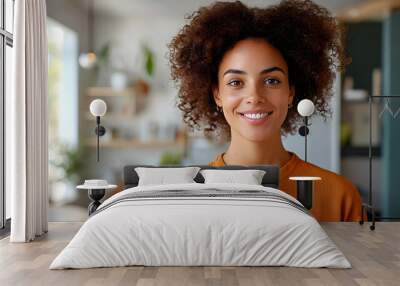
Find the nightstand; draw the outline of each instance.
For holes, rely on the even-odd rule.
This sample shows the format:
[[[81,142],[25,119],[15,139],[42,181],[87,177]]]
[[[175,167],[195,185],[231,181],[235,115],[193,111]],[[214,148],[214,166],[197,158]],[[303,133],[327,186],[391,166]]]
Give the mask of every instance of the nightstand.
[[[109,185],[106,180],[99,180],[95,179],[97,180],[85,180],[85,184],[77,186],[78,191],[79,190],[87,190],[88,192],[88,196],[93,201],[89,204],[88,209],[89,216],[99,207],[101,203],[100,201],[104,196],[107,189],[113,189],[117,187],[117,185]]]
[[[297,176],[295,177],[289,177],[289,180],[292,180],[297,182],[297,200],[300,201],[309,211],[312,207],[313,203],[313,196],[314,182],[322,179],[319,177],[301,176]]]

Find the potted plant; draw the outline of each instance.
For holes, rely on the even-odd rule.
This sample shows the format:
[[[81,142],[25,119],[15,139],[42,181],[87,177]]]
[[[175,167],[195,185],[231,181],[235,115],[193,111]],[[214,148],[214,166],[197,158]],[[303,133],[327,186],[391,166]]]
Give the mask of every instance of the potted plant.
[[[160,161],[160,165],[182,165],[183,155],[182,153],[178,153],[166,152],[162,154]]]
[[[135,82],[134,87],[135,92],[139,95],[140,95],[144,96],[148,94],[150,90],[150,86],[147,81],[149,81],[154,75],[155,67],[155,57],[154,53],[146,44],[142,45],[142,50],[144,58],[144,66],[143,66],[147,80],[140,78]]]
[[[59,143],[50,148],[49,153],[49,158],[50,168],[49,172],[50,190],[50,201],[57,203],[67,203],[73,201],[77,198],[77,193],[72,191],[76,188],[74,187],[80,182],[84,156],[82,147],[72,147],[63,143]]]

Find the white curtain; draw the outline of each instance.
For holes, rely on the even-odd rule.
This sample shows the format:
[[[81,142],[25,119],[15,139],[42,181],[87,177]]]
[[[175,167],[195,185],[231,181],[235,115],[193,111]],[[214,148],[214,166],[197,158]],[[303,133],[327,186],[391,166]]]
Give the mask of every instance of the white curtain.
[[[48,57],[46,19],[46,5],[45,0],[17,0],[15,2],[14,43],[13,52],[14,62],[11,98],[6,98],[7,109],[6,114],[6,157],[8,169],[6,176],[7,187],[11,189],[11,231],[10,242],[27,242],[32,240],[46,232],[48,228],[47,216],[48,200],[48,157],[47,114],[47,69]]]

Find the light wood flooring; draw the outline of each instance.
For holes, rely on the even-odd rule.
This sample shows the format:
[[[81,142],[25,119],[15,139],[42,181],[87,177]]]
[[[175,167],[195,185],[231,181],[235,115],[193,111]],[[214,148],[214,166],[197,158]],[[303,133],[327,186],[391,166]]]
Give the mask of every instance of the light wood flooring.
[[[49,233],[31,243],[9,243],[8,237],[0,241],[0,286],[35,285],[71,286],[80,285],[131,285],[142,286],[165,285],[169,286],[190,285],[224,285],[228,286],[243,285],[336,285],[380,285],[385,286],[400,285],[400,222],[377,222],[375,231],[370,231],[368,225],[361,226],[356,223],[322,223],[324,228],[332,239],[344,253],[354,267],[348,270],[336,269],[315,269],[280,267],[129,267],[74,270],[48,270],[49,265],[55,257],[66,245],[83,223],[69,223],[49,223]]]

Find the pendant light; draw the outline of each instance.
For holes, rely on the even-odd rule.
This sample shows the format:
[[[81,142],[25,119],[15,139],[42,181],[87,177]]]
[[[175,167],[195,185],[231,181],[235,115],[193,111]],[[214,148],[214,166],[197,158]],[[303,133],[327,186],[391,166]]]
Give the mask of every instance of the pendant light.
[[[89,51],[86,53],[82,53],[79,57],[79,63],[82,68],[87,69],[94,67],[97,61],[97,57],[95,51],[94,53],[93,44],[93,38],[94,34],[93,23],[94,12],[93,9],[93,0],[88,0],[88,27]]]

